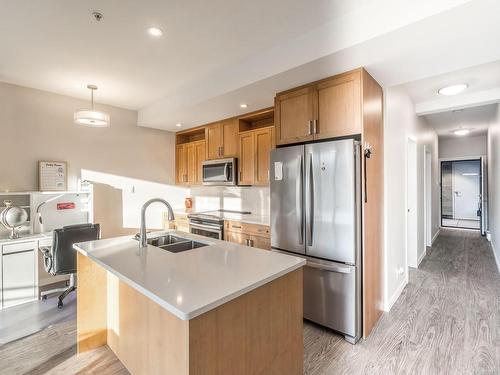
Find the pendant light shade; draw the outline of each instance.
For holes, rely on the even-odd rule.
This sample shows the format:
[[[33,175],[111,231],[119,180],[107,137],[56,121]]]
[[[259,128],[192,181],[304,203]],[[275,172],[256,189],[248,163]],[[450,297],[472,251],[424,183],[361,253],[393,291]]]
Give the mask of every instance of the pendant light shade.
[[[92,127],[110,127],[110,118],[109,114],[100,111],[94,110],[93,99],[93,94],[94,90],[97,90],[97,86],[93,85],[88,85],[87,88],[91,90],[91,109],[80,109],[74,112],[74,122],[77,124]]]

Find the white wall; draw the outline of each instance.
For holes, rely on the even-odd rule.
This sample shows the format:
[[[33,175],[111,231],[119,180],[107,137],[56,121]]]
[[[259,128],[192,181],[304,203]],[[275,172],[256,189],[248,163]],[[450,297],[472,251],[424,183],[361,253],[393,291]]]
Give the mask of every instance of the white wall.
[[[406,146],[408,137],[413,137],[417,142],[417,222],[417,259],[422,257],[425,248],[424,205],[424,165],[425,161],[424,146],[432,155],[432,231],[433,236],[439,231],[439,196],[438,173],[438,140],[436,132],[426,123],[425,119],[415,116],[415,105],[404,90],[398,87],[385,89],[384,147],[384,168],[385,172],[384,181],[384,233],[384,307],[388,311],[408,281],[408,273],[406,265]],[[402,275],[397,274],[400,268],[405,269]]]
[[[194,199],[194,203],[196,211],[211,210],[222,208],[230,210],[243,211],[249,211],[253,214],[268,216],[270,215],[270,191],[269,187],[212,187],[209,186],[205,187],[192,187],[190,190],[191,195]]]
[[[482,135],[484,136],[463,137],[439,139],[439,158],[443,159],[450,158],[473,157],[487,155],[487,135]]]
[[[139,225],[140,204],[149,198],[159,196],[171,201],[175,205],[183,205],[184,198],[188,193],[188,189],[180,189],[174,186],[174,133],[137,126],[137,112],[110,106],[97,105],[98,109],[104,110],[111,115],[111,127],[100,129],[79,126],[73,123],[73,114],[75,109],[88,107],[89,103],[78,99],[0,82],[0,191],[29,191],[38,190],[38,160],[67,161],[69,170],[68,189],[75,190],[80,178],[111,185],[120,193],[123,212],[113,212],[113,207],[108,208],[109,216],[116,215],[123,217],[122,226],[133,228]],[[153,227],[160,227],[160,215],[153,213],[159,208],[153,208],[150,221]]]
[[[487,139],[488,151],[488,189],[489,193],[488,216],[488,229],[491,234],[492,244],[498,269],[500,270],[500,104],[497,107],[496,119],[489,126]]]

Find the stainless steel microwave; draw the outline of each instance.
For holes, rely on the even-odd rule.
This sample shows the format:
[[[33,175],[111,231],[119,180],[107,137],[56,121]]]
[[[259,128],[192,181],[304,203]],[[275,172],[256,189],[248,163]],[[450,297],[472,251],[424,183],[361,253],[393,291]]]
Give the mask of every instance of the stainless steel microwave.
[[[237,158],[228,158],[226,159],[208,160],[203,162],[202,167],[203,185],[237,185]]]

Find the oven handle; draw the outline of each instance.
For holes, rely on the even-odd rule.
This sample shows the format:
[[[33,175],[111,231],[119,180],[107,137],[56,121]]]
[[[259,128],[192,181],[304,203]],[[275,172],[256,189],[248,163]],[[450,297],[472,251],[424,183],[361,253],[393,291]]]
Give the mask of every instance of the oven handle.
[[[225,181],[228,182],[229,180],[229,163],[225,163],[224,168],[224,173]]]
[[[221,228],[217,229],[216,227],[212,226],[195,223],[190,223],[190,227],[206,230],[215,233],[219,233],[221,232]]]

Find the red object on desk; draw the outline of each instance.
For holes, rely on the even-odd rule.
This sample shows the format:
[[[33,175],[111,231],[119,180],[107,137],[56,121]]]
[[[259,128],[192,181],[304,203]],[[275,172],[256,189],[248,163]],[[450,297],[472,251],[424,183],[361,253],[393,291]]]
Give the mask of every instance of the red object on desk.
[[[57,210],[75,209],[76,206],[75,203],[71,202],[66,202],[68,203],[57,203]]]

